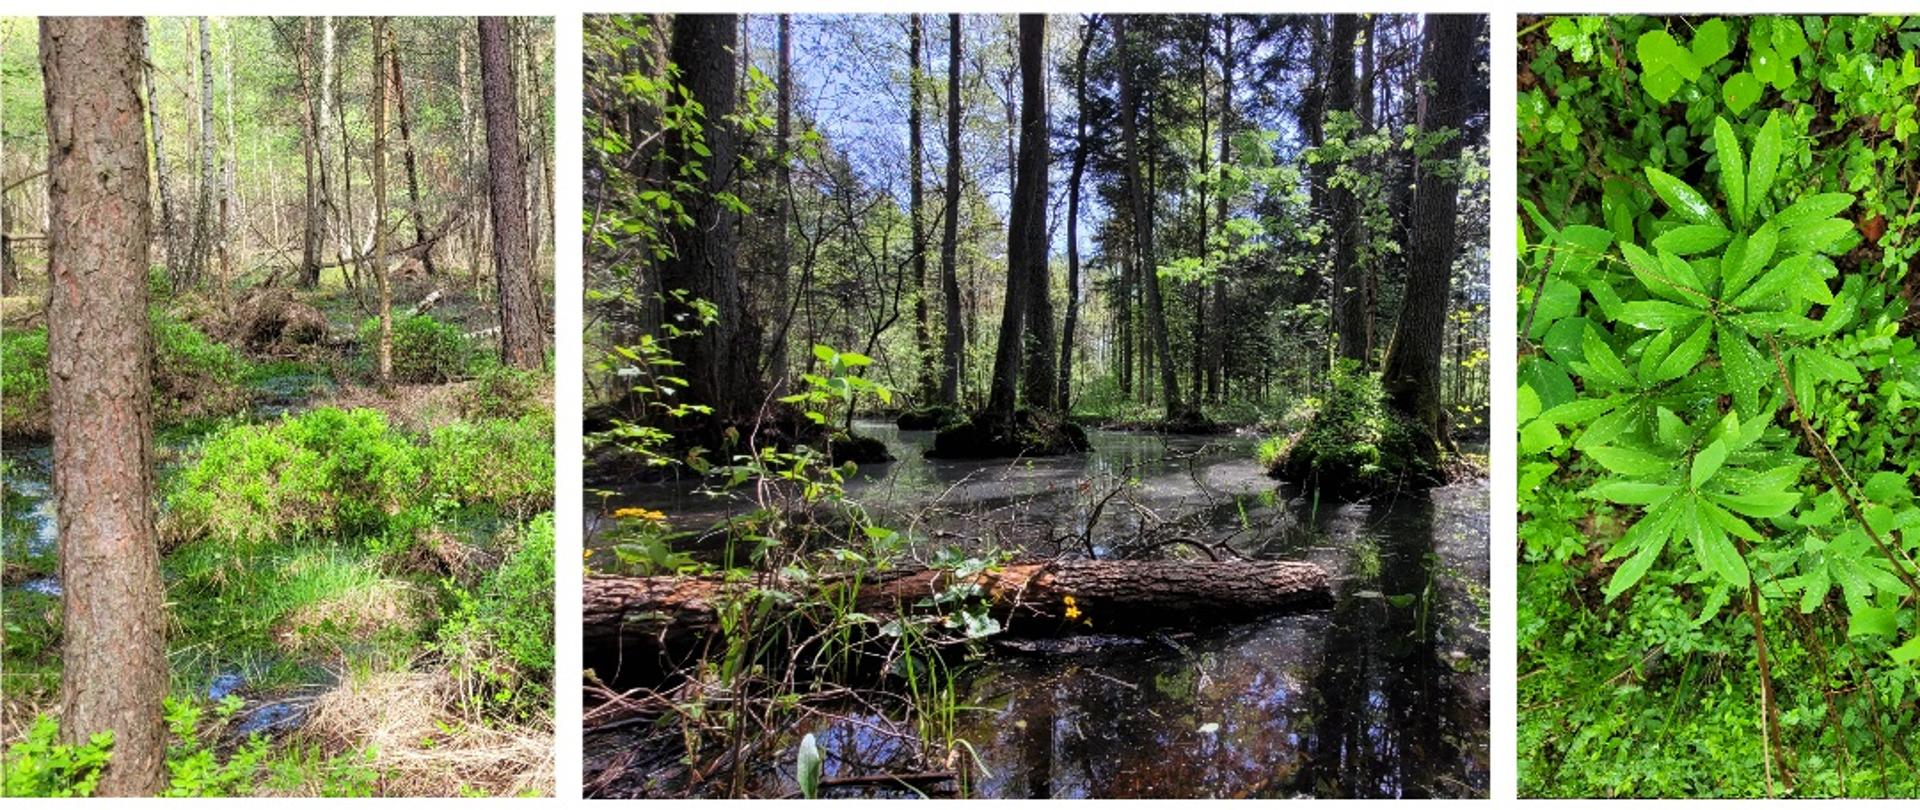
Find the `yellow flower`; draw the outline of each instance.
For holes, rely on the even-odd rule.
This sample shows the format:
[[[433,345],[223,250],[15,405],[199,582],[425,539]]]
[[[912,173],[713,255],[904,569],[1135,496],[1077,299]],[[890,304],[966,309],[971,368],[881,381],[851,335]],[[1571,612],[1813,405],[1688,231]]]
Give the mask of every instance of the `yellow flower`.
[[[666,516],[663,512],[635,507],[625,507],[614,510],[613,517],[620,519],[636,519],[657,522],[665,521]]]
[[[590,558],[593,553],[593,549],[584,549],[583,555],[583,559]]]
[[[1064,617],[1069,621],[1079,619],[1083,615],[1077,606],[1075,598],[1071,595],[1066,595],[1063,600],[1065,605]]]

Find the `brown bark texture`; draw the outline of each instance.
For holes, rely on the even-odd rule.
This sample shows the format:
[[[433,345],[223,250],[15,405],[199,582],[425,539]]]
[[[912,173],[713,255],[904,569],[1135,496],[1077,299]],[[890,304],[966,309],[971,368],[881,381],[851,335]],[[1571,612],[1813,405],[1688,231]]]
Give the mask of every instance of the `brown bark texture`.
[[[1164,561],[1055,560],[1012,564],[975,575],[970,581],[1012,633],[1056,634],[1081,629],[1108,630],[1225,623],[1264,613],[1316,609],[1331,604],[1330,581],[1325,571],[1312,563],[1271,561]],[[625,651],[668,648],[718,633],[717,605],[760,584],[730,583],[715,577],[631,577],[597,576],[586,579],[583,590],[584,646],[601,652],[616,646]],[[868,575],[853,598],[854,610],[877,617],[950,609],[932,606],[933,598],[958,585],[970,584],[944,568]]]
[[[965,331],[961,322],[961,302],[957,271],[957,253],[961,168],[961,16],[953,13],[949,18],[948,73],[944,228],[941,247],[941,277],[944,331],[941,366],[940,403],[955,408],[959,403],[961,366],[964,350]]]
[[[165,784],[166,733],[161,710],[168,682],[162,585],[152,492],[151,340],[147,312],[147,273],[151,221],[142,98],[144,22],[138,18],[46,18],[41,21],[40,40],[49,140],[49,379],[63,612],[61,730],[65,742],[83,742],[99,731],[114,732],[112,756],[96,791],[103,796],[155,795]]]
[[[1456,161],[1467,142],[1459,133],[1475,103],[1475,95],[1486,91],[1475,88],[1474,40],[1485,18],[1467,15],[1430,15],[1425,33],[1420,127],[1423,132],[1452,130],[1455,134],[1418,165],[1411,226],[1408,281],[1402,307],[1384,365],[1383,382],[1391,406],[1413,418],[1441,443],[1446,442],[1446,421],[1440,394],[1441,364],[1452,268],[1459,249],[1456,231],[1458,175],[1442,161]]]
[[[486,121],[491,221],[501,323],[502,361],[509,366],[525,369],[537,368],[543,363],[546,327],[532,268],[525,200],[524,168],[521,163],[515,86],[505,17],[481,17],[478,24],[484,112]]]

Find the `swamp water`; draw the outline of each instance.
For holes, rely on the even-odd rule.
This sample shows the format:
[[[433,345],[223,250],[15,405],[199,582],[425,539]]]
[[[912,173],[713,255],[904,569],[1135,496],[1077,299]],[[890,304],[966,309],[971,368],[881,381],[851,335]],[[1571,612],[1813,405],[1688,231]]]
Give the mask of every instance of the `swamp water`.
[[[970,744],[980,763],[967,794],[982,797],[1474,797],[1488,794],[1488,490],[1484,478],[1370,504],[1323,504],[1267,477],[1253,458],[1254,439],[1092,431],[1093,453],[1008,463],[924,459],[933,434],[861,422],[859,432],[886,440],[895,462],[865,466],[847,491],[889,526],[910,527],[929,547],[994,545],[1044,555],[1083,547],[1077,538],[1102,498],[1128,481],[1133,485],[1107,501],[1091,534],[1098,552],[1174,535],[1261,559],[1313,561],[1334,575],[1335,605],[1326,611],[1251,619],[1221,615],[1217,627],[1137,638],[1089,637],[1080,644],[997,646],[962,672],[954,737]],[[783,795],[797,790],[792,768],[799,737],[813,732],[825,757],[825,778],[944,770],[945,763],[915,763],[911,729],[894,718],[853,712],[806,721],[786,730],[748,779],[752,795]],[[665,510],[680,527],[719,519],[744,505],[695,493],[690,486],[663,483],[634,487],[604,498],[606,512],[626,504]],[[586,738],[588,778],[646,742],[645,728],[627,728]],[[646,766],[628,759],[632,772],[607,787],[608,796],[646,793]],[[904,787],[866,787],[826,795],[912,796]],[[598,518],[588,517],[589,546],[597,545]]]
[[[58,510],[52,489],[53,453],[49,439],[8,441],[0,457],[5,476],[0,481],[0,565],[4,565],[4,592],[0,592],[0,614],[53,609],[64,590],[57,573],[58,543]],[[229,732],[238,738],[257,732],[272,735],[297,727],[306,717],[307,702],[333,684],[335,676],[324,667],[304,662],[251,655],[231,656],[204,644],[169,652],[176,687],[199,693],[214,704],[232,696],[244,701]],[[299,412],[333,385],[327,377],[314,373],[296,372],[266,377],[255,384],[247,419],[254,422],[269,422]],[[156,435],[157,485],[202,437],[162,431]],[[284,682],[300,681],[302,685],[259,690],[257,681]]]

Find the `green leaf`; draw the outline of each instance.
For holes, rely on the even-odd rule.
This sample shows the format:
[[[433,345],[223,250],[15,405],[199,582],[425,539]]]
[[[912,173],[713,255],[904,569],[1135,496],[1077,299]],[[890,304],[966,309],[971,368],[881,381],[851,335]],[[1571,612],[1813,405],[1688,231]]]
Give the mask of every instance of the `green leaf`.
[[[796,758],[797,780],[803,797],[809,799],[818,799],[819,788],[824,766],[824,761],[813,733],[808,733],[802,739],[798,747]]]
[[[1582,339],[1583,356],[1589,372],[1583,376],[1619,387],[1630,387],[1637,381],[1600,333],[1598,327],[1589,327]]]
[[[1666,547],[1666,536],[1662,534],[1645,544],[1630,558],[1615,571],[1604,590],[1605,601],[1610,602],[1641,580]]]
[[[1912,482],[1897,473],[1883,471],[1872,475],[1862,489],[1868,499],[1881,504],[1892,504],[1913,498]]]
[[[1800,274],[1809,271],[1811,259],[1805,255],[1794,255],[1785,259],[1768,272],[1755,284],[1734,298],[1732,305],[1745,309],[1761,304],[1793,287],[1798,281]]]
[[[1717,347],[1721,366],[1726,378],[1727,388],[1732,394],[1738,410],[1750,413],[1758,411],[1759,394],[1771,379],[1771,368],[1745,335],[1732,328],[1721,328],[1717,334]]]
[[[1631,476],[1641,476],[1652,475],[1671,471],[1674,465],[1672,460],[1645,451],[1621,447],[1594,447],[1584,451],[1588,456],[1605,468],[1617,474]]]
[[[1703,23],[1696,29],[1691,44],[1691,54],[1696,65],[1702,69],[1708,68],[1729,54],[1731,50],[1726,23],[1715,17]]]
[[[1690,478],[1692,487],[1698,489],[1717,473],[1728,457],[1728,447],[1724,442],[1716,441],[1699,451],[1693,459]]]
[[[1687,256],[1706,252],[1719,247],[1728,241],[1733,234],[1725,228],[1708,225],[1686,225],[1672,229],[1653,240],[1653,244],[1657,249],[1666,251],[1679,256]]]
[[[1767,119],[1753,142],[1746,192],[1750,214],[1757,214],[1761,209],[1770,191],[1781,154],[1782,144],[1780,117],[1776,112],[1769,112]],[[1744,75],[1754,86],[1754,98],[1759,96],[1759,85],[1748,73],[1736,74],[1735,80]],[[1729,79],[1730,86],[1734,79]]]
[[[1874,636],[1892,639],[1897,634],[1897,614],[1894,608],[1883,608],[1867,605],[1863,605],[1851,611],[1847,632],[1849,636]]]
[[[1736,114],[1744,112],[1758,100],[1763,90],[1763,85],[1750,72],[1742,71],[1731,75],[1723,84],[1723,98],[1728,108]]]
[[[1800,224],[1784,231],[1781,237],[1781,249],[1788,252],[1806,252],[1835,253],[1841,241],[1854,232],[1854,223],[1844,219],[1834,218]]]
[[[1723,258],[1722,271],[1722,298],[1736,295],[1765,268],[1775,254],[1778,243],[1778,229],[1770,222],[1764,224],[1746,240],[1737,262],[1730,267]]]
[[[1710,493],[1709,498],[1731,510],[1750,517],[1765,519],[1779,517],[1786,514],[1798,503],[1800,496],[1797,492],[1773,492],[1771,493]]]
[[[1850,207],[1855,199],[1853,195],[1844,193],[1824,193],[1801,198],[1790,206],[1776,214],[1769,222],[1782,232],[1807,224],[1831,218]]]
[[[1731,127],[1724,118],[1716,117],[1714,131],[1716,153],[1719,163],[1721,188],[1733,220],[1736,224],[1744,226],[1746,222],[1746,177],[1745,160],[1738,141]]]
[[[1713,325],[1712,321],[1703,321],[1695,331],[1662,360],[1656,372],[1655,381],[1660,382],[1677,379],[1693,369],[1704,357],[1712,333]]]
[[[1702,316],[1703,312],[1699,309],[1665,301],[1642,300],[1625,303],[1620,307],[1620,319],[1639,328],[1651,330],[1667,330],[1686,325]]]
[[[1596,484],[1587,490],[1587,494],[1600,499],[1615,503],[1631,505],[1648,505],[1657,503],[1679,490],[1676,485],[1648,482],[1609,480]]]
[[[1657,168],[1647,167],[1645,172],[1651,186],[1672,211],[1686,221],[1698,224],[1719,226],[1724,227],[1720,217],[1697,191],[1677,178]]]
[[[1748,585],[1749,580],[1747,567],[1737,548],[1718,525],[1710,521],[1702,521],[1697,504],[1690,504],[1686,520],[1682,522],[1682,529],[1690,533],[1697,560],[1703,569],[1719,577],[1730,585],[1743,588]]]
[[[1906,665],[1910,665],[1920,658],[1920,636],[1916,636],[1905,643],[1889,652],[1890,657],[1897,662]]]

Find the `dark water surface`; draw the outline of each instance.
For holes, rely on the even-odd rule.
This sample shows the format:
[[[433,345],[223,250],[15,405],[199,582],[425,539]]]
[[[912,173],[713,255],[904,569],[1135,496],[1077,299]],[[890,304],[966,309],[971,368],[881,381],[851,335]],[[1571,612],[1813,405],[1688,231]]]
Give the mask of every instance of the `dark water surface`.
[[[1474,797],[1488,794],[1488,494],[1484,478],[1368,504],[1319,503],[1265,476],[1254,459],[1252,437],[1196,437],[1093,431],[1093,454],[1008,463],[924,459],[932,434],[868,422],[858,430],[886,440],[897,461],[865,468],[848,490],[887,525],[911,529],[928,547],[995,544],[1050,555],[1085,527],[1096,502],[1126,481],[1138,484],[1108,501],[1092,534],[1101,555],[1133,546],[1145,528],[1230,547],[1248,557],[1319,562],[1335,576],[1336,603],[1324,612],[1246,620],[1221,615],[1217,628],[1078,645],[1057,654],[1002,649],[966,666],[955,736],[968,742],[985,771],[967,792],[979,797]],[[790,728],[749,787],[756,796],[791,793],[795,744],[804,733],[814,733],[825,755],[825,777],[916,772],[942,765],[912,762],[911,729],[888,717],[855,713]],[[693,492],[690,486],[665,483],[632,488],[605,499],[606,510],[629,504],[664,510],[681,526],[700,525],[744,506]],[[586,766],[595,771],[646,732],[590,736]],[[871,789],[834,795],[914,795]],[[600,521],[589,515],[590,544]],[[624,792],[643,792],[637,777]]]

